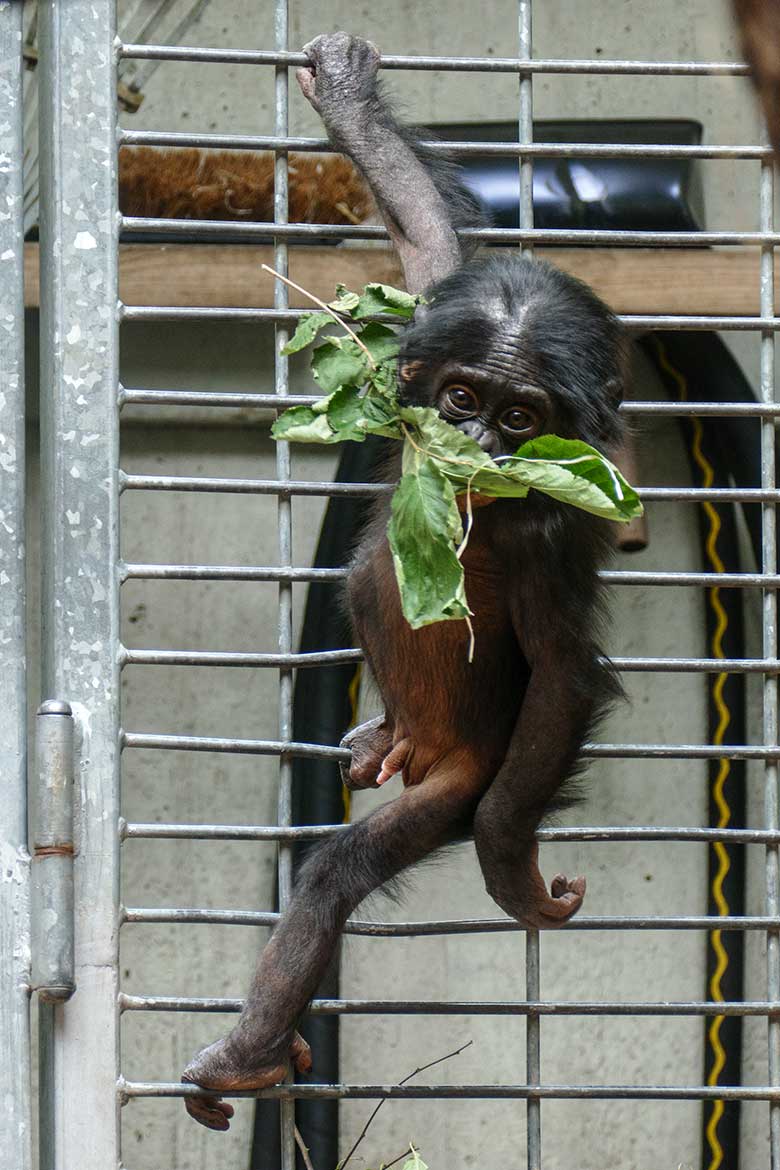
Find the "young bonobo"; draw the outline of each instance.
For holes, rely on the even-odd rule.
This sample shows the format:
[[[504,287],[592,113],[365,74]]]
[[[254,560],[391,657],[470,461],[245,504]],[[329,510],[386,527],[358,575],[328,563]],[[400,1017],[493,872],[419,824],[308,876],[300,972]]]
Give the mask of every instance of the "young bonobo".
[[[463,561],[476,641],[474,662],[468,660],[469,634],[464,622],[446,621],[413,631],[403,618],[385,529],[389,504],[382,502],[354,557],[348,597],[354,627],[384,701],[386,714],[351,731],[342,742],[353,751],[344,779],[351,788],[373,787],[400,773],[403,794],[330,839],[304,864],[289,908],[262,953],[243,1012],[231,1034],[202,1051],[185,1070],[184,1079],[214,1091],[214,1097],[185,1099],[190,1114],[209,1128],[226,1129],[233,1111],[218,1093],[261,1088],[282,1080],[290,1059],[301,1072],[312,1065],[308,1048],[295,1029],[320,981],[350,912],[370,893],[439,847],[473,833],[487,889],[500,907],[528,928],[558,927],[574,916],[584,899],[585,879],[555,876],[549,893],[538,868],[535,830],[566,780],[576,771],[582,741],[619,689],[596,648],[601,599],[596,570],[611,546],[608,522],[533,492],[524,500],[497,500],[477,509]],[[623,380],[624,346],[618,321],[586,287],[547,265],[506,255],[464,263],[455,227],[479,221],[478,211],[448,162],[427,156],[409,132],[398,126],[376,83],[379,55],[370,43],[341,33],[318,37],[304,49],[311,63],[297,73],[302,92],[322,117],[334,147],[353,159],[371,186],[403,265],[409,291],[425,291],[428,301],[404,334],[399,365],[402,395],[410,404],[435,405],[441,415],[495,457],[513,452],[525,441],[544,432],[584,440],[609,454],[622,436],[617,411]]]

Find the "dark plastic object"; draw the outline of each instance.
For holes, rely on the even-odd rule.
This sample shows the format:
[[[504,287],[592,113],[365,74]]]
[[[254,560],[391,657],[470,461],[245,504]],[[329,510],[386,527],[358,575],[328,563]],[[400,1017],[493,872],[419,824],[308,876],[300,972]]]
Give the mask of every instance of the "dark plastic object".
[[[534,222],[540,228],[689,231],[700,228],[703,204],[698,172],[690,159],[628,158],[584,158],[535,158],[533,178]],[[534,124],[534,141],[554,143],[619,143],[695,145],[701,141],[702,125],[692,120],[602,120],[594,121],[542,121]],[[464,182],[482,203],[495,227],[518,227],[519,187],[518,159],[486,155],[461,158]],[[432,134],[444,141],[517,142],[517,123],[511,122],[428,126]]]

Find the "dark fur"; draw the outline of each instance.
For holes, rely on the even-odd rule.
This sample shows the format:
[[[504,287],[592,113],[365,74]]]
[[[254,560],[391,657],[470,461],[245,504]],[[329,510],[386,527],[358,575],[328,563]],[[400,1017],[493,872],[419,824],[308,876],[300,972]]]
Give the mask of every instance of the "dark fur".
[[[610,552],[609,524],[532,492],[526,500],[499,500],[477,509],[463,563],[476,640],[475,661],[469,662],[466,623],[449,621],[413,631],[404,618],[385,531],[390,503],[383,497],[357,550],[349,582],[349,603],[355,630],[386,706],[386,715],[351,731],[344,741],[353,751],[346,778],[352,787],[374,787],[379,770],[403,773],[403,794],[327,841],[302,867],[291,904],[262,954],[243,1013],[231,1034],[197,1056],[184,1076],[216,1092],[273,1083],[289,1051],[301,1068],[300,1045],[293,1032],[330,959],[346,920],[359,903],[419,861],[472,833],[487,887],[500,906],[528,927],[560,926],[578,910],[585,880],[556,877],[549,893],[538,869],[534,832],[548,809],[567,803],[566,784],[578,771],[581,745],[620,689],[598,655],[603,602],[597,569]],[[299,74],[301,88],[322,115],[334,144],[351,156],[367,177],[400,255],[412,291],[428,286],[428,304],[404,335],[400,374],[405,399],[445,410],[447,387],[456,381],[474,384],[478,409],[458,426],[492,452],[507,451],[506,411],[519,403],[538,410],[533,426],[613,449],[622,437],[617,411],[623,375],[623,340],[616,319],[586,287],[545,264],[505,257],[462,264],[454,226],[479,215],[446,162],[428,159],[407,132],[400,129],[374,83],[379,55],[366,43],[338,33],[307,46],[314,67]],[[227,1128],[228,1106],[214,1098],[187,1100],[191,1115],[212,1128]],[[398,475],[397,456],[388,477]]]

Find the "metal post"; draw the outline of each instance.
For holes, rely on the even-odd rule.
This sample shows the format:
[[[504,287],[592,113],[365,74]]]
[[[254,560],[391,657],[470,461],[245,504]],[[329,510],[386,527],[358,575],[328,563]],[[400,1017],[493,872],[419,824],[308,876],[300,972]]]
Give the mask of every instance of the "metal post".
[[[43,0],[40,6],[41,166],[41,419],[43,596],[42,601],[43,693],[69,701],[76,721],[76,790],[79,794],[75,838],[75,993],[69,1003],[41,1011],[42,1085],[41,1170],[115,1168],[119,1161],[117,966],[118,846],[118,459],[117,360],[116,65],[114,57],[114,0]]]
[[[533,156],[521,153],[519,164],[519,226],[521,230],[532,230],[534,225],[533,188]],[[533,74],[520,72],[519,77],[519,98],[518,141],[521,146],[533,144]],[[541,1101],[529,1096],[526,1107],[527,1125],[527,1170],[541,1170]],[[537,1003],[540,998],[540,940],[538,931],[529,929],[526,933],[526,1000]],[[540,1041],[541,1023],[538,1014],[529,1013],[526,1025],[526,1069],[528,1086],[540,1084]],[[518,56],[521,61],[530,61],[532,54],[532,0],[518,0]],[[527,257],[533,256],[533,244],[520,242],[520,254]]]
[[[293,723],[293,670],[287,666],[279,671],[279,737],[282,743],[292,741]],[[281,1147],[281,1170],[295,1170],[296,1162],[294,1100],[283,1100],[280,1105]],[[293,647],[292,612],[292,582],[280,582],[278,599],[278,645],[280,654],[291,654]],[[288,221],[288,156],[286,150],[277,150],[275,155],[274,224],[286,225]],[[278,499],[278,546],[280,567],[290,568],[292,564],[292,514],[290,497],[281,494]],[[275,135],[286,136],[289,129],[288,102],[288,74],[286,65],[276,65],[275,70]],[[280,759],[278,809],[278,825],[289,826],[292,822],[292,758],[283,754]],[[280,841],[278,849],[278,892],[280,912],[284,912],[292,894],[293,843]],[[289,394],[289,360],[282,352],[290,334],[283,322],[275,326],[275,393],[283,398]],[[275,47],[278,52],[288,49],[288,0],[275,0]],[[291,480],[291,465],[289,443],[277,443],[277,478],[280,485]],[[285,236],[275,238],[274,256],[276,270],[286,277],[288,270],[288,248]],[[289,302],[287,285],[276,279],[274,297],[275,310],[287,310]]]
[[[766,674],[763,687],[763,745],[776,745],[778,732],[778,680],[776,675]],[[776,440],[774,423],[766,418],[761,421],[761,449],[762,489],[774,489],[776,485]],[[776,503],[769,502],[762,504],[763,573],[777,572],[776,519]],[[771,403],[775,400],[774,379],[775,373],[774,332],[766,330],[761,335],[761,369],[760,386],[762,402]],[[777,596],[774,590],[763,590],[763,653],[765,658],[776,657],[778,650],[777,621]],[[775,916],[780,909],[780,859],[777,844],[766,847],[766,914]],[[772,160],[766,160],[761,167],[760,190],[760,225],[762,231],[772,231],[774,223],[774,170]],[[778,797],[778,764],[776,760],[767,760],[765,767],[765,827],[775,830],[780,824],[780,803]],[[760,290],[762,315],[774,313],[774,245],[768,244],[761,249]],[[774,998],[780,997],[780,936],[775,929],[767,932],[767,996]],[[768,1084],[780,1085],[780,1019],[773,1015],[768,1022]],[[770,1102],[770,1170],[780,1170],[780,1102],[776,1099]]]
[[[3,777],[3,798],[0,802],[0,850],[3,879],[0,883],[0,1072],[3,1085],[3,1107],[0,1111],[0,1165],[28,1170],[31,1164],[29,994],[30,968],[29,861],[27,846],[26,781],[25,578],[24,486],[25,482],[25,421],[22,190],[22,5],[0,0],[0,247],[0,673],[3,679],[3,697],[0,703],[0,771]]]

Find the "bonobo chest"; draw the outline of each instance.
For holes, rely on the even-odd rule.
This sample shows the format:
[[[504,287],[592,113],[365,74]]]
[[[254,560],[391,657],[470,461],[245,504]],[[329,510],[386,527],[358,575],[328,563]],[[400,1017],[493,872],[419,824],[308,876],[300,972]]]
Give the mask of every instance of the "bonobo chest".
[[[516,637],[510,610],[511,566],[496,552],[486,508],[475,514],[475,521],[463,556],[466,594],[473,616],[474,654],[470,661],[471,634],[465,620],[440,621],[413,631],[403,616],[390,548],[381,529],[360,547],[349,585],[350,608],[356,633],[389,712],[411,732],[425,723],[425,739],[435,738],[442,748],[457,739],[468,740],[472,729],[482,737],[504,739],[519,707],[528,671]],[[485,730],[484,711],[490,710],[494,721]]]

